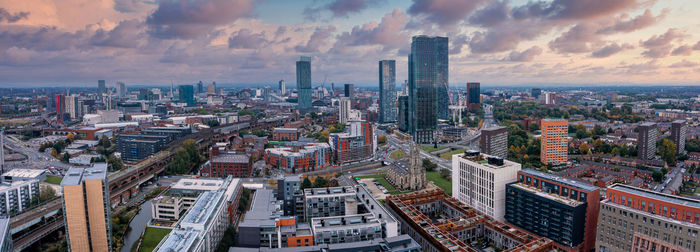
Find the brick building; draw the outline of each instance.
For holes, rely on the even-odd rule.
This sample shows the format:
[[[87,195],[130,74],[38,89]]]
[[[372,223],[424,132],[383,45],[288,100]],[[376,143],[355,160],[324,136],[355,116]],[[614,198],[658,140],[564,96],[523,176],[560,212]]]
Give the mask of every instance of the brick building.
[[[272,137],[273,135],[273,141],[297,141],[299,137],[300,133],[298,129],[294,128],[275,128],[274,127]]]
[[[226,177],[230,175],[234,177],[250,177],[252,172],[253,163],[252,158],[248,155],[235,152],[228,152],[221,150],[218,148],[212,148],[210,151],[210,158],[208,167],[205,165],[201,172],[202,176],[217,177]]]
[[[331,163],[331,147],[326,143],[307,143],[292,142],[288,146],[277,148],[265,149],[265,161],[268,166],[278,168],[287,173],[292,173],[322,170],[327,168]]]

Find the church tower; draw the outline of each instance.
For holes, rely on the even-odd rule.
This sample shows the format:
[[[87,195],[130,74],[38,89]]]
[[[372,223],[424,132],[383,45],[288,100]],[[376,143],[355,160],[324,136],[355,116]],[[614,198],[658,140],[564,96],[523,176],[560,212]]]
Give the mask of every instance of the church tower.
[[[422,163],[420,157],[420,151],[418,145],[413,141],[411,141],[410,150],[410,160],[409,165],[410,163],[409,172],[409,185],[410,189],[415,190],[421,190],[425,188],[427,184],[426,183],[426,178],[425,171],[422,167]]]

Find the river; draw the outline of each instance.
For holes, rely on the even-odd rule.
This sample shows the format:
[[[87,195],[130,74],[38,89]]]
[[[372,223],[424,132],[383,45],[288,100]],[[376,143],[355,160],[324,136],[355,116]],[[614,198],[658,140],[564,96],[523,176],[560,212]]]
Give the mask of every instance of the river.
[[[121,252],[129,252],[133,244],[137,242],[140,236],[145,229],[147,223],[151,221],[152,217],[151,213],[152,209],[152,204],[151,199],[143,203],[140,210],[136,216],[132,220],[129,224],[131,228],[127,235],[124,239],[124,244],[120,251]]]

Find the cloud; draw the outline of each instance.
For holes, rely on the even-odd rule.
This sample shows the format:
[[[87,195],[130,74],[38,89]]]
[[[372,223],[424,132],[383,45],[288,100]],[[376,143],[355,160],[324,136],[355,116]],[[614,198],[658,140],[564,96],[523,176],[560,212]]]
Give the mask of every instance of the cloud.
[[[30,13],[31,12],[17,12],[13,14],[8,11],[4,8],[0,8],[0,23],[5,22],[10,23],[14,23],[18,21],[23,19],[27,19]]]
[[[670,68],[689,68],[698,66],[699,64],[695,62],[691,62],[684,59],[682,61],[669,65]]]
[[[612,1],[608,0],[555,0],[550,2],[540,1],[532,1],[525,5],[513,9],[513,16],[517,19],[537,18],[554,19],[572,19],[577,20],[593,18],[604,16],[616,13],[623,10],[638,6],[637,0],[616,0]]]
[[[516,49],[518,44],[522,41],[532,40],[548,32],[552,28],[551,23],[544,22],[541,20],[532,19],[532,20],[509,21],[490,28],[486,32],[478,31],[473,33],[469,42],[469,45],[472,53],[480,54],[502,52]]]
[[[265,37],[265,33],[263,32],[258,33],[254,33],[250,30],[246,28],[242,29],[232,33],[228,40],[228,48],[235,48],[252,49],[264,46],[268,42]]]
[[[579,23],[571,28],[566,32],[562,34],[548,44],[551,49],[559,53],[583,53],[591,51],[591,42],[598,40],[599,36],[595,32],[597,28],[595,24],[589,23]]]
[[[450,39],[451,46],[449,50],[449,54],[460,54],[464,45],[468,44],[469,40],[468,36],[464,35],[459,35],[455,36],[452,36]]]
[[[478,25],[484,27],[491,27],[499,24],[505,21],[508,17],[510,11],[510,7],[507,0],[502,1],[495,1],[483,8],[478,10],[468,18],[470,24]]]
[[[483,0],[413,0],[412,5],[408,8],[408,13],[413,15],[425,17],[427,20],[440,26],[449,26],[457,24],[478,7],[486,1]]]
[[[333,17],[349,17],[350,14],[358,13],[366,9],[371,5],[381,3],[381,1],[373,0],[334,0],[331,2],[326,4],[320,5],[313,5],[305,7],[302,13],[305,19],[314,21],[318,20],[321,16],[322,12],[326,11],[330,11]]]
[[[97,30],[91,39],[91,44],[97,46],[103,46],[123,48],[137,48],[141,43],[143,36],[144,23],[135,19],[131,20],[126,20],[121,22],[113,29],[109,31],[106,31],[102,29]]]
[[[677,40],[684,38],[686,34],[677,30],[678,29],[670,28],[663,34],[659,35],[655,35],[644,41],[640,41],[641,46],[648,49],[642,53],[645,57],[652,58],[662,58],[667,56],[670,54],[673,47],[671,43]]]
[[[619,20],[614,24],[610,26],[600,29],[597,33],[604,34],[611,34],[619,32],[630,32],[645,28],[650,26],[656,23],[665,17],[669,11],[665,8],[659,16],[654,17],[648,8],[644,13],[632,19],[628,20]]]
[[[330,25],[325,27],[317,27],[313,34],[312,34],[310,38],[305,45],[299,45],[295,46],[295,50],[299,52],[308,53],[319,52],[320,47],[326,44],[326,40],[331,37],[332,33],[336,31],[336,26]]]
[[[512,61],[523,62],[529,62],[533,60],[536,56],[540,55],[543,51],[543,49],[538,46],[534,46],[530,48],[521,52],[515,51],[511,51],[506,60]]]
[[[605,58],[611,56],[624,50],[631,49],[635,47],[631,45],[626,43],[619,45],[621,44],[615,43],[611,43],[596,50],[592,52],[591,57],[596,58]]]
[[[155,37],[169,39],[192,39],[206,34],[211,31],[217,26],[231,23],[240,18],[249,16],[254,7],[254,0],[207,0],[195,1],[161,0],[157,9],[152,14],[148,16],[146,22],[149,26],[149,33]]]
[[[81,30],[74,33],[62,31],[55,27],[14,26],[0,26],[0,50],[12,47],[23,48],[40,51],[51,51],[64,50],[73,47],[83,47],[86,43],[86,38],[90,37],[86,31]]]
[[[699,41],[693,46],[693,50],[700,50],[700,41]]]
[[[120,12],[125,13],[137,12],[140,11],[149,6],[144,0],[114,0],[114,9]]]
[[[671,55],[676,56],[680,55],[687,56],[691,55],[693,50],[693,49],[691,46],[687,45],[682,45],[672,50]]]
[[[387,49],[392,49],[404,46],[409,43],[409,34],[403,30],[408,21],[408,17],[399,9],[394,9],[391,13],[387,13],[382,19],[379,24],[373,21],[360,26],[354,26],[350,32],[344,32],[336,37],[336,42],[332,50],[335,51],[343,51],[344,47],[349,46],[376,45],[380,45]]]

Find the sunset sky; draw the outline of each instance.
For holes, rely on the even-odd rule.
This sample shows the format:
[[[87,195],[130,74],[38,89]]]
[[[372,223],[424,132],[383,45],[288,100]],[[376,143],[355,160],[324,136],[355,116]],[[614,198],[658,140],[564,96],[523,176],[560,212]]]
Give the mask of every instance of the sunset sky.
[[[301,56],[312,56],[312,83],[355,83],[360,86],[378,86],[378,60],[393,59],[397,61],[397,83],[407,79],[407,58],[411,36],[423,34],[450,37],[450,86],[463,86],[467,82],[480,82],[485,86],[510,85],[548,85],[573,86],[607,84],[700,84],[700,0],[566,0],[539,1],[435,0],[327,0],[180,0],[0,0],[0,87],[45,86],[95,86],[98,79],[105,79],[110,85],[120,80],[129,85],[210,82],[233,84],[272,84],[283,78],[292,86],[295,82],[295,61]]]

